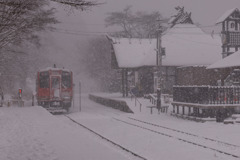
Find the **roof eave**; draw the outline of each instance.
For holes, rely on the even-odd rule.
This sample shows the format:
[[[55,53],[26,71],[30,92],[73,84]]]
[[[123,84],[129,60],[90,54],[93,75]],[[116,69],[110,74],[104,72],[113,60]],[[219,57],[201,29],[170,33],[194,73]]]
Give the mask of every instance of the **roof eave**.
[[[219,18],[215,24],[216,24],[216,25],[221,23],[225,21],[233,12],[238,11],[240,10],[237,8],[231,10],[233,11],[227,15],[224,19],[221,19],[221,17]]]

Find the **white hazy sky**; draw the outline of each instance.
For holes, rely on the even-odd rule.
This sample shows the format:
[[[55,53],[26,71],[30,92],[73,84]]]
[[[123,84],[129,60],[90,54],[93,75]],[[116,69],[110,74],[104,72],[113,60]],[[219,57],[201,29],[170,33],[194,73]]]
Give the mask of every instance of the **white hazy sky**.
[[[86,24],[86,28],[92,31],[93,30],[102,31],[104,27],[104,18],[106,17],[106,13],[116,11],[120,11],[128,5],[132,5],[134,11],[144,11],[149,12],[154,11],[158,11],[165,17],[169,17],[176,13],[174,7],[179,6],[184,6],[187,12],[192,12],[192,18],[194,22],[198,22],[202,25],[211,25],[215,24],[216,20],[227,10],[234,8],[240,8],[240,0],[99,0],[99,2],[105,2],[105,4],[97,7],[92,8],[91,11],[83,12],[81,14],[81,20],[82,18],[81,24]]]

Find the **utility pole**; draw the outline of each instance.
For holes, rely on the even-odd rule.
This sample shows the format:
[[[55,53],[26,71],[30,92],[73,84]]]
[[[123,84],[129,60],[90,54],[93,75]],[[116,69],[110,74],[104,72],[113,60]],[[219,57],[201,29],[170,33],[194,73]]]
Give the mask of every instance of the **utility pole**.
[[[81,107],[81,82],[79,82],[79,111],[80,113],[82,108]]]
[[[162,31],[161,20],[159,19],[157,20],[159,24],[158,23],[158,28],[156,34],[157,34],[157,38],[156,51],[157,51],[156,58],[157,73],[158,77],[157,94],[157,105],[158,113],[160,113],[161,105],[161,97],[162,81],[162,69],[161,71],[162,65]]]

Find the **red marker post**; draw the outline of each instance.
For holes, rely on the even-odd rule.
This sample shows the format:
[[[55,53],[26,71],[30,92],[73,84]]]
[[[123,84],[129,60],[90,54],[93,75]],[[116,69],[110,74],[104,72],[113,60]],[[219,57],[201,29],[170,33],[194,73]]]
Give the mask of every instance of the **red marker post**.
[[[20,87],[18,90],[18,106],[22,107],[23,105],[24,107],[24,102],[22,100],[22,89]]]
[[[21,87],[18,91],[19,99],[23,98],[22,97],[22,91]]]

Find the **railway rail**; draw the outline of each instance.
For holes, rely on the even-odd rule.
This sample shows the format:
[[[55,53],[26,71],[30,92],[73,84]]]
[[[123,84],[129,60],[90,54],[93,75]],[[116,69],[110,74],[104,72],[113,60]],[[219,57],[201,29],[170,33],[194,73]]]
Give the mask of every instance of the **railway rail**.
[[[74,123],[80,126],[89,131],[95,135],[101,138],[109,143],[110,143],[123,151],[124,151],[129,154],[130,154],[136,158],[140,160],[146,160],[148,159],[132,151],[117,143],[105,137],[99,133],[98,133],[95,131],[91,129],[85,125],[84,125],[79,122],[78,122],[67,115],[63,115],[66,117]]]
[[[132,119],[131,120],[139,122],[150,125],[161,128],[168,130],[169,130],[180,133],[195,137],[201,138],[207,140],[219,143],[220,144],[227,145],[225,146],[240,148],[240,146],[238,145],[233,144],[226,142],[222,142],[224,141],[217,140],[210,138],[202,136],[201,136],[187,132],[175,129],[160,125],[152,123],[137,119],[134,118],[128,117],[128,119]]]
[[[113,116],[113,119],[119,122],[124,123],[128,125],[143,129],[156,134],[170,138],[176,139],[176,140],[180,141],[196,146],[214,151],[229,156],[239,159],[240,157],[239,155],[238,155],[222,149],[218,149],[218,147],[212,147],[208,145],[202,144],[198,142],[194,142],[193,140],[189,140],[189,136],[192,137],[198,138],[199,139],[203,139],[212,143],[216,143],[212,145],[217,145],[221,144],[228,148],[229,150],[229,147],[236,149],[236,148],[240,148],[240,146],[220,141],[205,137],[201,137],[190,133],[178,130],[166,127],[151,123],[136,119],[129,117],[127,118],[134,121],[139,122],[139,124],[138,124],[124,120],[118,118],[114,118]],[[169,133],[169,131],[186,135],[188,136],[188,138],[186,137],[176,136],[176,134]],[[148,128],[150,126],[154,127],[154,129],[150,128]],[[148,125],[149,126],[147,127],[142,124]]]
[[[111,116],[111,118],[119,122],[135,127],[163,136],[170,138],[199,147],[214,151],[234,158],[239,159],[240,159],[240,155],[236,153],[240,150],[240,146],[226,142],[198,135],[191,133],[185,131],[179,130],[161,125],[145,121],[130,117],[126,117],[126,119],[118,118]],[[138,159],[144,160],[148,159],[134,152],[119,144],[115,142],[95,131],[83,124],[78,122],[67,115],[65,115],[68,119],[80,126],[86,129],[111,144],[133,156]]]

